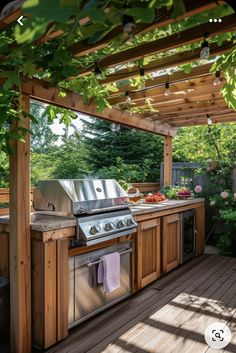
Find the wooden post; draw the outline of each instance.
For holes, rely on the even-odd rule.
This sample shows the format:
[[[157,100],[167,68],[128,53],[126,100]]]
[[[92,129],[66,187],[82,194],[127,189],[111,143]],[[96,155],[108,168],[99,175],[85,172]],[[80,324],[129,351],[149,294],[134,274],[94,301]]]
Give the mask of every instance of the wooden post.
[[[32,343],[31,336],[31,265],[30,242],[30,175],[29,171],[30,137],[28,132],[25,138],[25,143],[20,142],[15,140],[12,144],[14,152],[10,157],[10,317],[11,325],[10,329],[11,341],[11,353],[27,353],[31,352]],[[30,105],[30,96],[20,96],[21,109],[28,112]],[[12,127],[12,131],[20,126],[29,127],[29,118],[20,118]]]
[[[165,136],[164,145],[164,186],[167,186],[172,185],[172,137],[170,136]]]

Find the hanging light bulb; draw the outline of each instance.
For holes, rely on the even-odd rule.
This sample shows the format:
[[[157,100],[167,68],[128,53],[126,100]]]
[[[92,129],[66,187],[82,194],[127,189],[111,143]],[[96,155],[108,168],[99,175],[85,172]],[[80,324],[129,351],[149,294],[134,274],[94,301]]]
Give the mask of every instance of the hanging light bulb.
[[[169,86],[169,82],[166,82],[165,85],[165,93],[164,91],[165,96],[169,96],[171,93]]]
[[[145,79],[144,77],[145,73],[143,68],[140,68],[140,83],[138,88],[142,90],[143,89],[145,89]]]
[[[123,15],[122,22],[124,35],[128,38],[130,36],[128,36],[136,27],[136,25],[133,17],[128,15]]]
[[[116,124],[115,123],[111,123],[110,126],[111,131],[114,132],[116,131]]]
[[[215,75],[214,84],[215,86],[220,85],[221,82],[220,77],[220,71],[216,71]]]
[[[95,66],[94,73],[97,79],[102,79],[102,72],[98,66],[98,64],[99,63],[95,62]]]
[[[210,56],[210,50],[208,40],[207,42],[206,38],[205,36],[203,43],[202,41],[202,46],[201,44],[202,48],[200,54],[200,59],[203,60],[207,60]]]
[[[119,132],[121,128],[120,125],[121,124],[116,124],[116,132]]]
[[[125,92],[126,100],[126,104],[130,105],[132,101],[128,91]]]
[[[211,119],[209,114],[207,114],[207,123],[208,125],[212,125],[213,121],[212,123],[212,119]]]

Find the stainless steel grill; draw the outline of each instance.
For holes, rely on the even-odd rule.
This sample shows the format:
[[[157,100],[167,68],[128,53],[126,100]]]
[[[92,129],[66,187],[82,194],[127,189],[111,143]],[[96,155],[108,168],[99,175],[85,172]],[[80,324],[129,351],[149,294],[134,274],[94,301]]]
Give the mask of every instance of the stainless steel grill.
[[[34,197],[34,204],[35,210],[52,214],[71,217],[77,217],[78,221],[77,233],[77,237],[80,243],[87,245],[98,243],[110,239],[135,232],[137,225],[131,213],[127,199],[128,195],[115,180],[97,179],[83,179],[64,180],[45,180],[39,181]]]

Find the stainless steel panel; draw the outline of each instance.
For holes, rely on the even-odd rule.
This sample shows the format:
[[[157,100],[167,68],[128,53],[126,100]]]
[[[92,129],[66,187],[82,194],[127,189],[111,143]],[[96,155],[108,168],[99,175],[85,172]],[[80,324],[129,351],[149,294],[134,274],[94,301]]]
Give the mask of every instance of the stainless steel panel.
[[[74,302],[75,297],[74,293],[74,285],[75,283],[74,278],[75,272],[74,274],[75,266],[75,257],[70,257],[69,260],[68,264],[69,276],[69,300],[68,317],[69,326],[70,325],[75,321],[74,314],[75,300]]]
[[[75,259],[75,304],[74,313],[75,311],[74,321],[81,319],[86,316],[104,306],[106,302],[105,294],[101,285],[94,288],[91,287],[88,280],[89,274],[89,268],[85,266],[78,267],[78,259]]]
[[[70,285],[69,290],[71,291],[69,295],[69,327],[73,326],[77,323],[83,321],[114,303],[130,295],[131,290],[131,286],[130,282],[131,278],[131,269],[130,254],[129,250],[132,251],[131,242],[128,241],[121,244],[74,257],[75,258],[70,258],[69,265],[70,274],[72,273],[70,270],[74,265],[74,278],[72,274],[69,279],[75,283]],[[99,261],[103,255],[116,251],[125,253],[121,257],[121,287],[111,293],[105,293],[103,289],[103,285],[97,285],[96,287],[92,287],[89,280],[90,273],[89,270],[94,266],[89,266],[91,263]],[[97,269],[98,264],[95,264],[96,268]]]
[[[49,204],[53,203],[56,212],[60,212],[64,214],[76,214],[85,213],[91,211],[96,212],[118,206],[121,207],[127,207],[127,194],[115,180],[97,179],[72,179],[70,180],[60,179],[58,180],[43,180],[39,181],[37,189],[34,196],[34,204],[36,209],[47,210]]]

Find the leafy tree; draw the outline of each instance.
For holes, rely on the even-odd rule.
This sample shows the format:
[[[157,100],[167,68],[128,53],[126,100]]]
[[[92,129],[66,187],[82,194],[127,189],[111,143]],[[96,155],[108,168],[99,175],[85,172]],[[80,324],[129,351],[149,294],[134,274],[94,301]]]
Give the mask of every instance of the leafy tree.
[[[148,174],[149,168],[149,161],[147,160],[146,159],[142,165],[134,164],[125,164],[121,157],[117,157],[116,160],[115,165],[112,165],[108,167],[104,167],[99,170],[97,175],[101,178],[115,179],[127,190],[129,186],[132,182],[143,182],[146,178]]]
[[[108,122],[96,119],[92,119],[89,121],[83,121],[84,126],[82,131],[83,137],[83,141],[88,152],[88,162],[95,174],[103,168],[109,168],[112,166],[116,167],[117,158],[119,158],[123,161],[125,165],[136,165],[140,170],[144,164],[147,169],[146,172],[146,176],[143,181],[156,181],[159,177],[160,163],[163,159],[163,138],[159,136],[128,128],[121,126],[119,131],[113,132],[110,127],[111,126]]]
[[[178,133],[173,142],[173,157],[175,161],[200,161],[204,162],[209,159],[215,160],[219,160],[218,154],[211,137],[212,136],[219,150],[221,159],[219,162],[231,163],[235,162],[236,158],[236,124],[229,124],[211,125],[210,129],[211,135],[209,135],[209,128],[205,126],[183,128],[179,129]]]
[[[53,161],[54,167],[52,174],[52,177],[57,178],[84,178],[90,174],[90,167],[87,163],[87,152],[84,146],[81,141],[80,135],[74,126],[74,133],[69,136],[68,133],[68,128],[65,128],[64,135],[62,138],[63,144],[55,149],[50,153],[49,158]]]
[[[9,179],[9,166],[8,159],[6,154],[2,152],[0,152],[0,188],[8,187]]]
[[[30,107],[30,111],[32,115],[36,118],[37,122],[37,124],[31,124],[31,149],[33,152],[42,153],[47,153],[49,150],[55,143],[58,139],[58,135],[54,134],[50,127],[51,124],[53,123],[49,121],[47,114],[45,114],[45,110],[44,107],[32,102]]]

